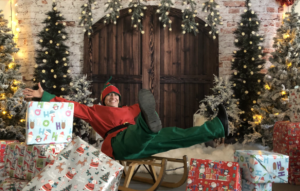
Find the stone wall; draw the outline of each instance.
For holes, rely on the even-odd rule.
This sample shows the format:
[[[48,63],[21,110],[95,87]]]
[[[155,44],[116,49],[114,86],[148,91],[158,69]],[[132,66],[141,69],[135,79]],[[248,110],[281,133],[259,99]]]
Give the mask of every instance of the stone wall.
[[[17,35],[17,43],[20,49],[20,51],[16,57],[22,66],[21,71],[27,81],[28,80],[32,79],[35,62],[34,58],[35,54],[35,49],[38,48],[37,41],[38,40],[37,35],[44,27],[42,22],[45,18],[45,13],[51,9],[52,0],[17,0],[16,13],[20,31]],[[223,20],[223,25],[220,29],[219,40],[219,58],[220,76],[230,75],[232,52],[236,49],[233,43],[234,41],[234,36],[232,32],[236,29],[237,23],[240,19],[240,14],[242,14],[245,8],[243,0],[216,0],[220,6],[219,10]],[[81,7],[86,1],[82,0],[57,0],[57,7],[69,23],[65,30],[69,33],[69,39],[67,44],[70,48],[70,56],[71,74],[77,75],[82,72],[83,62],[83,28],[78,25]],[[268,53],[274,51],[272,47],[273,39],[276,33],[276,29],[280,26],[282,18],[283,10],[276,0],[252,0],[252,5],[253,9],[258,15],[262,22],[260,30],[260,34],[265,35],[265,41],[263,45],[265,47],[264,51]],[[93,11],[94,19],[95,23],[105,15],[104,10],[105,10],[104,3],[107,1],[99,0]],[[198,4],[198,17],[204,20],[207,14],[201,11],[202,4],[206,0],[195,0]],[[157,5],[160,1],[148,1],[144,4],[151,5]],[[182,0],[175,3],[175,8],[182,8],[181,4]],[[130,1],[127,0],[122,2],[123,7],[126,8]],[[271,64],[267,61],[266,68]],[[266,58],[267,60],[271,54],[267,54]],[[267,71],[264,68],[262,72]]]

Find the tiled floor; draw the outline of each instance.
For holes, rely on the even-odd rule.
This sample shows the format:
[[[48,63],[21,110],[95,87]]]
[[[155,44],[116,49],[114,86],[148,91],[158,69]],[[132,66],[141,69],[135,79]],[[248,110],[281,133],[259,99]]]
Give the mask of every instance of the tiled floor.
[[[300,186],[291,185],[287,184],[281,184],[277,183],[279,184],[273,184],[273,191],[300,191]],[[146,190],[152,186],[149,184],[138,182],[133,180],[129,186],[130,188],[138,190]],[[160,187],[156,190],[159,191],[165,191],[169,190],[176,191],[185,191],[185,189],[186,183],[181,186],[177,188],[170,188]],[[165,175],[165,181],[175,182],[181,179],[181,176],[179,175]],[[149,176],[143,173],[139,173],[138,175],[143,176]],[[123,184],[124,180],[123,178],[121,181],[121,184]]]

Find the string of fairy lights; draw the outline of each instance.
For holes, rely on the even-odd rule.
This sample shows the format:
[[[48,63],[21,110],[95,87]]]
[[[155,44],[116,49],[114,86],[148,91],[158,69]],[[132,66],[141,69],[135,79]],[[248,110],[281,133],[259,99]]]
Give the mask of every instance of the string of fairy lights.
[[[195,18],[197,15],[197,4],[195,0],[181,0],[182,8],[182,34],[191,33],[195,35],[199,32],[198,29],[199,23],[196,22]],[[201,5],[203,6],[202,11],[208,14],[206,18],[206,22],[205,27],[210,26],[211,29],[209,33],[213,39],[216,39],[216,34],[219,34],[218,26],[223,24],[221,20],[222,18],[218,9],[219,7],[215,0],[208,0]],[[129,0],[128,9],[128,13],[131,14],[131,23],[133,28],[137,28],[141,33],[141,34],[145,34],[142,21],[144,17],[144,12],[148,7],[140,1],[142,0]],[[84,33],[86,30],[89,37],[92,33],[93,15],[92,11],[97,3],[95,0],[89,0],[81,6],[81,15],[79,18],[79,25],[83,27]],[[169,15],[170,13],[170,9],[175,6],[176,3],[175,0],[161,0],[158,5],[156,12],[159,16],[159,20],[164,28],[168,28],[171,33],[172,30],[172,20]],[[105,15],[103,19],[103,24],[108,24],[110,23],[117,24],[117,20],[120,15],[120,9],[123,8],[121,4],[121,0],[108,0],[104,4],[106,8],[105,11]]]

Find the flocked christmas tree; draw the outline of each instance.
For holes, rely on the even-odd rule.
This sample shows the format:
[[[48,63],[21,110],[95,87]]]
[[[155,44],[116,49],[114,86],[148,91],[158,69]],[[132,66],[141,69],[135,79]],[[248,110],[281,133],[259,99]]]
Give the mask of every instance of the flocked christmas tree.
[[[52,3],[52,11],[46,12],[47,18],[42,22],[45,26],[43,30],[38,35],[39,39],[37,43],[41,46],[36,52],[36,62],[33,81],[37,83],[40,82],[44,90],[50,93],[58,96],[63,95],[67,95],[68,91],[69,83],[71,82],[69,66],[69,48],[64,43],[68,38],[65,28],[66,23],[63,18],[61,13],[57,10],[56,3]],[[37,88],[37,86],[34,87]]]
[[[254,115],[253,111],[253,107],[256,103],[258,98],[262,91],[263,87],[263,76],[265,75],[259,72],[263,68],[265,61],[263,58],[266,53],[262,53],[263,47],[260,45],[263,41],[263,37],[258,34],[259,30],[260,22],[255,12],[250,8],[251,4],[250,0],[246,0],[246,7],[243,14],[241,16],[241,20],[238,24],[238,28],[234,31],[235,37],[235,46],[240,49],[235,51],[233,56],[231,69],[234,71],[231,79],[233,82],[234,97],[239,99],[239,108],[241,109],[242,113],[240,117],[243,122],[240,125],[236,132],[233,136],[235,140],[241,142],[244,140],[244,136],[253,132],[248,121],[252,121]]]
[[[270,61],[272,64],[268,70],[264,78],[264,89],[263,93],[259,99],[258,104],[254,106],[255,111],[259,113],[255,117],[255,119],[252,123],[252,127],[255,133],[256,134],[249,135],[245,142],[248,142],[260,137],[263,144],[272,147],[273,127],[276,121],[289,120],[288,95],[289,90],[294,88],[296,85],[300,85],[300,78],[298,69],[300,61],[299,59],[300,53],[300,36],[298,14],[294,12],[294,8],[292,8],[292,13],[287,13],[282,25],[277,31],[276,37],[274,37],[274,42],[273,46],[275,50],[272,54]]]
[[[239,115],[241,111],[236,103],[240,101],[239,100],[234,98],[232,98],[233,93],[232,86],[232,82],[228,80],[230,79],[228,77],[222,78],[223,77],[218,78],[217,76],[214,76],[214,87],[212,88],[213,94],[213,95],[206,96],[204,100],[200,101],[200,115],[204,116],[207,120],[211,120],[217,116],[218,112],[218,105],[223,104],[226,109],[228,115],[229,121],[229,126],[231,134],[232,134],[236,131],[236,127],[240,125],[240,119]]]
[[[87,81],[86,76],[77,76],[73,78],[71,83],[70,84],[70,91],[69,95],[63,97],[68,100],[77,102],[81,104],[84,104],[90,107],[93,107],[93,102],[97,99],[93,98],[89,98],[89,97],[92,93],[89,89],[91,85],[91,81]],[[85,121],[78,118],[74,118],[73,125],[73,133],[77,136],[79,136],[86,141],[87,141],[91,144],[95,144],[95,137],[92,137],[92,134],[93,130],[89,124],[89,123],[85,122]]]
[[[61,190],[62,191],[71,191],[72,189],[72,184],[68,186]]]
[[[4,19],[4,17],[0,9],[0,139],[11,139],[16,138],[24,142],[25,126],[25,120],[26,103],[22,93],[22,89],[24,85],[22,81],[22,77],[19,71],[20,65],[14,60],[14,56],[19,50],[16,46],[16,44],[13,40],[14,34],[13,36],[11,29],[7,28],[8,21]]]

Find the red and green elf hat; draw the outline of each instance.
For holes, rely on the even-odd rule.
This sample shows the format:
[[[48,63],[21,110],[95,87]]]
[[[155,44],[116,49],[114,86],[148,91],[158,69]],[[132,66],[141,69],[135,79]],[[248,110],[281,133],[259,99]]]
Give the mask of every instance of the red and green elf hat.
[[[100,96],[100,99],[103,105],[104,105],[104,100],[107,95],[112,92],[117,93],[119,95],[119,99],[121,102],[121,95],[117,87],[109,83],[109,82],[112,78],[111,76],[108,81],[105,84],[103,88],[102,92]]]

